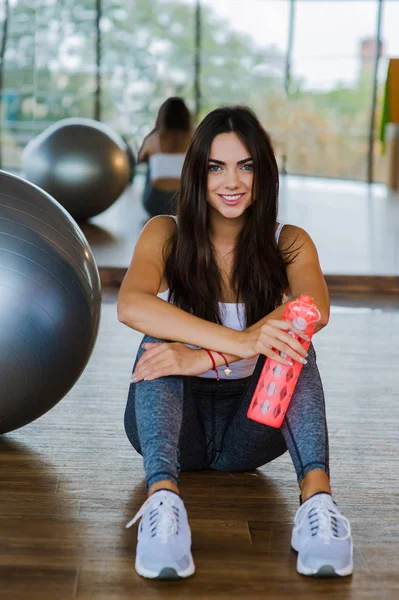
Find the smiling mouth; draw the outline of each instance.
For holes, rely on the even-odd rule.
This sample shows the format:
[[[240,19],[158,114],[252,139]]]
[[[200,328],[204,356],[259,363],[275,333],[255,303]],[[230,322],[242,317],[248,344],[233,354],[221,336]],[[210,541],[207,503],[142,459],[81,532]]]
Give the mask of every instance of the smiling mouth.
[[[236,204],[244,197],[245,193],[239,193],[241,194],[228,195],[222,194],[218,194],[223,200],[225,202],[229,204]]]

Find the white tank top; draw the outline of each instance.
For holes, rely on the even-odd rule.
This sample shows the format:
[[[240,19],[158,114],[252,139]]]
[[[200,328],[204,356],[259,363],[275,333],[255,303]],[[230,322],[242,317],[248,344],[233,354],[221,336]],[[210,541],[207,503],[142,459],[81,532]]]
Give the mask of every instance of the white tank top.
[[[219,303],[219,307],[222,325],[231,329],[241,331],[245,329],[245,305],[242,303],[237,304],[233,303]],[[239,379],[251,376],[254,370],[258,356],[250,359],[243,359],[233,363],[230,367],[232,372],[227,378],[224,372],[225,365],[218,367],[217,368],[220,379]],[[198,377],[206,378],[217,378],[214,370],[210,370]],[[279,222],[275,235],[276,242],[277,244],[284,224]],[[157,296],[163,300],[168,302],[169,289],[157,294]],[[187,344],[188,347],[197,348],[194,346]],[[177,217],[173,217],[177,224]]]
[[[150,177],[151,181],[163,178],[180,178],[185,157],[185,153],[157,153],[150,156],[148,160],[150,171]]]
[[[159,134],[155,133],[153,137],[153,142],[155,153],[149,156],[148,160],[150,171],[150,177],[151,181],[163,178],[174,178],[178,179],[181,177],[181,173],[185,157],[185,153],[166,153],[162,152]]]

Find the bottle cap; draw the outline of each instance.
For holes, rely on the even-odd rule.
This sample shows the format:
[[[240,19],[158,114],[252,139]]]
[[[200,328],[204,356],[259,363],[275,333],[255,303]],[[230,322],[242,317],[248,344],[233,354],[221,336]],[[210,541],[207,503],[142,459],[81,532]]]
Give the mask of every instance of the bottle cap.
[[[292,322],[294,327],[298,330],[300,331],[304,331],[305,330],[307,326],[307,322],[304,318],[300,317],[295,317]]]

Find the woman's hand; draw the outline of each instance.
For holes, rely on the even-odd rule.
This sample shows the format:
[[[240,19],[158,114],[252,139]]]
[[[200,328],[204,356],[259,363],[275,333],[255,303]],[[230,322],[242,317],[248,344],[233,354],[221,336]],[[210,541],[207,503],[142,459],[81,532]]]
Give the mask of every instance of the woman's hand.
[[[255,355],[260,354],[267,356],[282,364],[292,365],[292,359],[306,364],[307,352],[299,341],[289,334],[288,331],[293,331],[302,339],[308,341],[310,337],[294,327],[292,321],[275,319],[270,319],[261,325],[254,325],[240,333],[241,337],[240,342],[241,347],[239,355],[245,358],[249,358]],[[286,358],[280,355],[280,351],[285,354]]]
[[[175,342],[152,342],[150,343],[145,343],[141,346],[146,350],[139,360],[131,377],[131,381],[135,383],[143,380],[153,380],[161,377],[173,375],[187,375],[194,376],[202,374],[206,372],[212,367],[210,359],[207,353],[202,349],[192,349],[181,343]]]

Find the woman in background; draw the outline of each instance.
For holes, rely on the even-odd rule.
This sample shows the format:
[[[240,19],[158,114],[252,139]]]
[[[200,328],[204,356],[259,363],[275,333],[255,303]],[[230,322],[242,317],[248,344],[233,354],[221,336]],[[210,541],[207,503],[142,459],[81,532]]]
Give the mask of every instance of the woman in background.
[[[151,217],[166,214],[176,214],[177,198],[177,191],[179,187],[181,172],[187,148],[191,138],[191,121],[190,114],[183,100],[177,97],[170,97],[162,105],[159,110],[154,129],[144,140],[138,155],[138,162],[148,162],[147,176],[143,198],[144,207]]]

